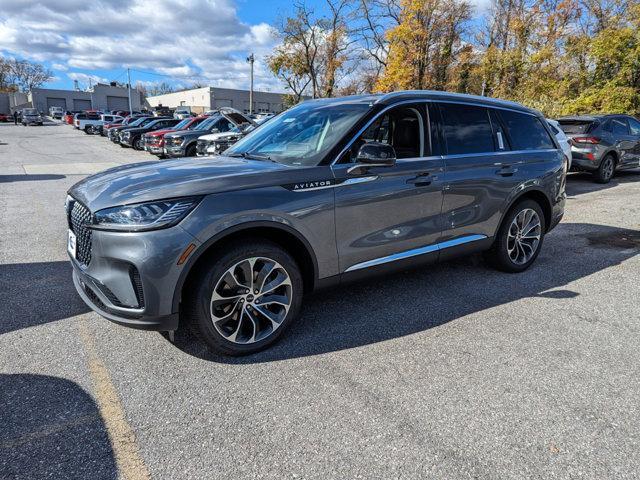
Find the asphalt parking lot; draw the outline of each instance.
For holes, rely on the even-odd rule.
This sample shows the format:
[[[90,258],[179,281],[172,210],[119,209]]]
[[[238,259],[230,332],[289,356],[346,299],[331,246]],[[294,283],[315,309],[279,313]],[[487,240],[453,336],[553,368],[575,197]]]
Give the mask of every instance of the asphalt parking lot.
[[[371,478],[639,478],[640,467],[640,170],[621,174],[608,185],[596,185],[587,174],[570,174],[566,218],[546,239],[538,262],[524,274],[508,275],[488,269],[477,256],[325,292],[308,298],[300,319],[279,344],[264,353],[238,359],[216,357],[181,331],[173,344],[159,333],[135,331],[114,325],[89,311],[74,291],[66,253],[65,191],[85,174],[117,164],[152,160],[151,156],[73,130],[70,126],[50,123],[42,127],[0,126],[0,478],[110,479]]]

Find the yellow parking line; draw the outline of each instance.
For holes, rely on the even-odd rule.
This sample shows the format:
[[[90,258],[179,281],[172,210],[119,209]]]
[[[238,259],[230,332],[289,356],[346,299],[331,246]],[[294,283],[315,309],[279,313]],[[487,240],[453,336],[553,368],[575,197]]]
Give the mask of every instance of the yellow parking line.
[[[117,392],[111,380],[108,370],[98,356],[96,351],[94,338],[89,329],[86,319],[81,319],[79,325],[80,335],[88,356],[88,365],[94,388],[95,398],[111,442],[120,475],[127,480],[147,480],[151,478],[148,470],[140,454],[136,439],[135,433],[127,421]]]

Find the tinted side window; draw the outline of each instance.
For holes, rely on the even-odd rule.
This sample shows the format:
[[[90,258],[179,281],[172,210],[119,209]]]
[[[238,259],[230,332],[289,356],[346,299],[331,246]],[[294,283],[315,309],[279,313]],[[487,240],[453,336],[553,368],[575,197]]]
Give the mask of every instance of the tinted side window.
[[[501,110],[500,115],[510,138],[510,142],[513,150],[526,150],[553,149],[555,146],[549,134],[538,118],[532,115],[515,112],[508,110]]]
[[[610,122],[612,126],[612,131],[614,135],[628,135],[629,133],[628,127],[624,119],[616,118],[610,120]]]
[[[628,120],[632,136],[633,135],[640,135],[640,122],[633,118],[628,118]]]
[[[487,109],[469,105],[447,104],[441,104],[440,107],[442,112],[443,122],[443,130],[446,141],[448,154],[468,154],[490,152],[495,151],[492,129]]]

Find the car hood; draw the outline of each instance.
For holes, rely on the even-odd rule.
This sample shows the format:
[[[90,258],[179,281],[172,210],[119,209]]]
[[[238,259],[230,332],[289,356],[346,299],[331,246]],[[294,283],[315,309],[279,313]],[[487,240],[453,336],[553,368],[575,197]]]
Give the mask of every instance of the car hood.
[[[199,140],[212,141],[214,141],[222,138],[231,137],[235,136],[240,134],[236,132],[232,133],[228,132],[217,132],[219,133],[207,134],[199,137]]]
[[[166,134],[175,132],[177,130],[171,129],[161,129],[163,130],[158,130],[152,131],[147,133],[146,136],[152,137],[153,136],[163,136]]]
[[[172,137],[197,138],[208,133],[207,131],[191,130],[179,130],[166,135],[167,138]]]
[[[219,156],[215,157],[181,158],[169,161],[152,161],[116,167],[88,177],[77,183],[69,190],[69,194],[87,206],[92,212],[114,206],[177,197],[208,194],[264,186],[274,182],[270,175],[293,168],[284,165],[271,162]]]

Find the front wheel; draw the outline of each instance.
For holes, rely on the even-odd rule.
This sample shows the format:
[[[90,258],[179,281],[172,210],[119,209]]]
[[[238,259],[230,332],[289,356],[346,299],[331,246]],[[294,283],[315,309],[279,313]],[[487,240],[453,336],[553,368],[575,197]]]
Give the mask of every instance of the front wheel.
[[[505,217],[498,231],[497,237],[493,246],[486,254],[487,259],[491,265],[500,270],[512,273],[522,272],[531,266],[539,254],[543,242],[545,231],[545,217],[539,204],[532,200],[525,200],[512,207]]]
[[[196,145],[191,145],[186,148],[185,156],[188,157],[195,157],[197,153],[196,149]]]
[[[249,354],[262,350],[277,341],[298,314],[302,300],[303,284],[299,267],[293,258],[278,245],[267,241],[248,241],[238,243],[233,247],[212,257],[198,273],[194,282],[186,290],[193,292],[186,300],[185,312],[192,331],[213,350],[218,353],[235,356]]]
[[[142,137],[136,137],[133,142],[133,148],[136,150],[142,150]]]

